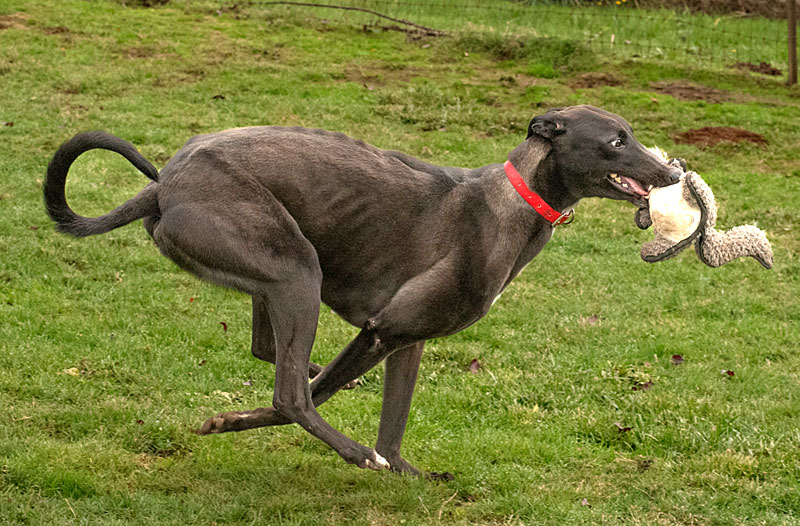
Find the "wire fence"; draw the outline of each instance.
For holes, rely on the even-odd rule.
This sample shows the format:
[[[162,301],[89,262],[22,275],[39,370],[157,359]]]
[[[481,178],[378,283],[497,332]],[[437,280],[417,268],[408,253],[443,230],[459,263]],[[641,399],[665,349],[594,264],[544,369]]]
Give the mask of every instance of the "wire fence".
[[[725,15],[694,14],[667,9],[639,8],[635,0],[600,0],[588,1],[528,0],[521,2],[494,0],[331,0],[319,2],[302,2],[251,0],[247,5],[273,14],[287,11],[298,12],[326,21],[404,31],[414,34],[432,36],[454,34],[465,31],[483,31],[528,38],[573,40],[600,52],[623,58],[657,60],[694,67],[720,69],[736,66],[771,75],[784,75],[789,64],[785,21],[733,14]]]

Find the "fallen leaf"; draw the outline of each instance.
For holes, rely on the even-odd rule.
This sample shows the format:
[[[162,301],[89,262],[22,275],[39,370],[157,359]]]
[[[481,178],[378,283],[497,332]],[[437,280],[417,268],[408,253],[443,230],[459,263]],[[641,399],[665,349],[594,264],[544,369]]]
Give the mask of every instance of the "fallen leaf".
[[[631,388],[635,391],[640,390],[648,390],[653,386],[653,382],[649,380],[648,381],[635,385]]]
[[[673,354],[671,358],[671,363],[674,365],[680,365],[684,363],[684,359],[681,355],[677,354]]]
[[[194,297],[190,297],[189,299],[189,303],[193,303],[195,299]]]
[[[472,359],[469,365],[469,369],[472,374],[477,374],[480,367],[480,362],[476,359]]]
[[[212,95],[212,100],[224,100],[227,98],[223,95],[221,94],[217,94],[213,96]]]
[[[247,380],[242,383],[245,386],[252,386],[252,380]]]
[[[623,425],[618,422],[615,422],[615,424],[618,429],[620,433],[624,433],[629,431],[632,430],[632,427],[623,426]]]
[[[720,374],[727,375],[729,378],[734,376],[735,375],[734,371],[730,370],[722,370]]]
[[[34,225],[35,226],[30,226],[30,230],[35,231],[39,229],[39,227]]]
[[[4,122],[4,126],[8,127],[12,127],[14,126],[14,122],[10,122],[12,121],[8,122]]]
[[[592,506],[585,497],[581,501],[581,506],[587,507],[591,508]]]
[[[66,369],[63,372],[70,375],[75,376],[80,376],[80,371],[77,367],[74,367]]]
[[[579,316],[579,324],[586,326],[591,326],[595,325],[599,323],[601,319],[598,315],[594,314],[588,317]]]
[[[224,322],[220,322],[221,326],[222,325],[224,333],[225,332],[227,332],[228,328],[227,324]]]
[[[198,366],[202,366],[206,364],[207,363],[206,359],[202,359],[198,364]]]
[[[137,419],[136,423],[140,425],[143,425],[144,423],[145,422],[141,419]]]

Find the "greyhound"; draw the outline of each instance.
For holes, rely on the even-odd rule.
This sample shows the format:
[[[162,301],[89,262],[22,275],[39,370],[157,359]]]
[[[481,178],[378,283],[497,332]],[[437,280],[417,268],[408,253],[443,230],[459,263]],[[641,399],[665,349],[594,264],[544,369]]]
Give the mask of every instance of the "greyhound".
[[[644,208],[649,189],[677,183],[680,170],[663,162],[635,139],[630,125],[622,117],[588,105],[554,109],[531,119],[526,140],[509,153],[507,162],[474,169],[436,166],[397,151],[382,150],[339,133],[295,127],[249,127],[192,137],[159,172],[130,143],[103,132],[82,132],[60,146],[48,166],[44,190],[45,208],[59,231],[79,237],[104,233],[140,218],[161,252],[183,269],[211,282],[252,295],[252,355],[275,364],[273,407],[222,413],[207,420],[197,432],[209,434],[296,423],[335,450],[344,460],[359,467],[424,475],[401,456],[400,450],[425,340],[458,333],[485,316],[496,298],[549,241],[556,226],[572,219],[571,209],[581,198],[596,197],[624,200]],[[74,214],[65,200],[65,181],[70,166],[81,153],[97,148],[118,152],[152,180],[140,193],[106,215],[91,219]],[[385,359],[383,402],[375,449],[357,443],[331,427],[315,408]],[[325,368],[309,362],[322,301],[361,331]]]

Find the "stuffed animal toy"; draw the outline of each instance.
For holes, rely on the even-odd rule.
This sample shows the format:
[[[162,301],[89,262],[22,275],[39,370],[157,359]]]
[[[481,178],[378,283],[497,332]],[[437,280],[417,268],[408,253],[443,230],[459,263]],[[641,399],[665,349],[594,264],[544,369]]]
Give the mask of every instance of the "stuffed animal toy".
[[[680,182],[670,186],[651,189],[647,208],[641,208],[636,212],[635,221],[641,230],[653,226],[655,239],[642,245],[641,256],[644,261],[655,262],[672,258],[692,243],[700,260],[708,266],[718,267],[740,257],[751,256],[769,270],[773,264],[773,256],[771,246],[763,231],[752,225],[737,226],[728,231],[717,231],[715,227],[717,215],[717,207],[712,191],[699,175],[692,171],[687,171],[684,161],[672,159],[669,163],[680,167],[684,172]],[[653,147],[652,151],[666,161],[666,155],[658,148]]]

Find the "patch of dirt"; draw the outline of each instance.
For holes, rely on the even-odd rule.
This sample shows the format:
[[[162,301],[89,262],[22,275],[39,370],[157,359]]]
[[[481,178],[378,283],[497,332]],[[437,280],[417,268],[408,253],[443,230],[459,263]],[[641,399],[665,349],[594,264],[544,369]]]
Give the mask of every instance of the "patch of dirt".
[[[345,66],[344,73],[345,77],[344,80],[362,85],[368,89],[384,86],[391,84],[405,83],[417,77],[426,76],[426,72],[423,68],[413,67],[400,67],[362,66],[352,64]]]
[[[177,58],[178,55],[171,53],[160,52],[157,48],[151,47],[131,47],[122,52],[123,57],[134,60],[139,59],[162,59]]]
[[[178,84],[189,84],[199,82],[205,79],[207,74],[204,70],[197,68],[192,68],[184,70],[175,70],[155,78],[153,82],[153,86],[159,88],[172,87]]]
[[[611,74],[600,72],[588,72],[580,75],[569,84],[575,89],[594,88],[608,86],[620,86],[625,82]]]
[[[739,62],[731,66],[731,67],[742,70],[773,76],[782,76],[782,71],[774,67],[768,63],[763,61],[758,65],[746,62]]]
[[[56,36],[60,38],[64,43],[70,43],[74,42],[75,38],[75,34],[69,29],[65,27],[61,26],[53,26],[51,27],[38,27],[37,29],[42,33],[46,35]]]
[[[756,15],[771,18],[785,19],[787,10],[786,0],[636,0],[636,5],[640,7],[664,7],[674,9],[679,12],[685,10],[714,14],[734,13],[744,15]],[[612,5],[614,2],[609,0]]]
[[[68,35],[72,33],[68,28],[61,26],[55,26],[53,27],[42,27],[41,29],[42,33],[49,35]]]
[[[737,143],[739,142],[748,141],[758,145],[763,145],[767,144],[766,139],[760,134],[739,128],[731,127],[705,127],[697,129],[693,129],[673,136],[673,140],[677,143],[684,144],[690,144],[702,147],[713,146],[724,141]]]
[[[162,6],[168,4],[170,0],[118,0],[123,6],[138,7],[146,7],[144,8]]]
[[[28,29],[26,22],[28,16],[23,13],[16,13],[8,15],[0,15],[0,30],[11,29]]]
[[[656,83],[651,83],[651,87],[658,92],[672,96],[680,100],[691,100],[689,101],[703,100],[712,103],[719,103],[728,99],[729,97],[727,92],[705,86],[683,82],[660,82]]]

